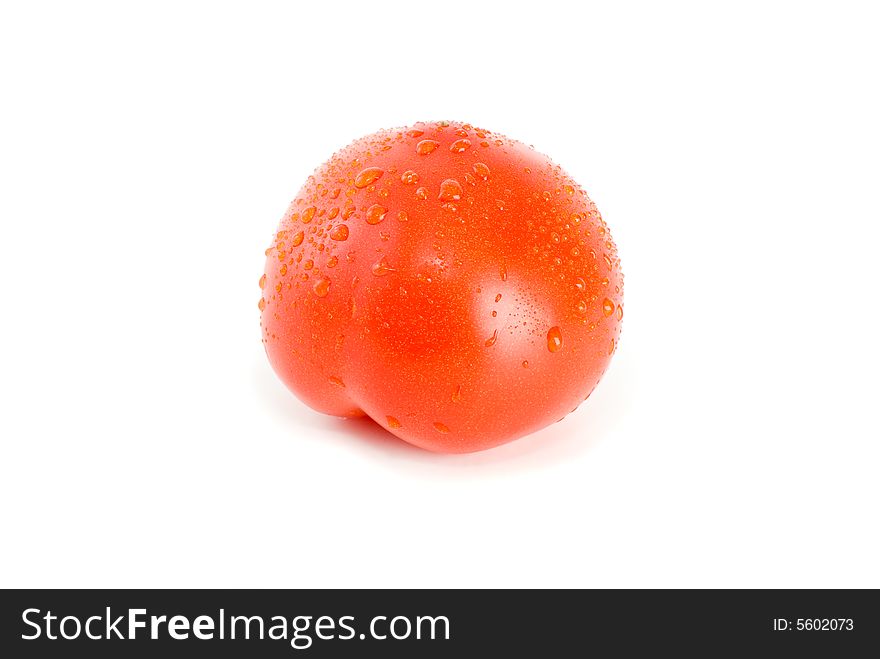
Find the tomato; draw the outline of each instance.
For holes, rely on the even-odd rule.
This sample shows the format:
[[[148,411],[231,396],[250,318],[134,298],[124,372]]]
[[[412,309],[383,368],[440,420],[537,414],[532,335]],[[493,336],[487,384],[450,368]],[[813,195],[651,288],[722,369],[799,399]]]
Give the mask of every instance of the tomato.
[[[366,414],[399,438],[428,450],[453,453],[482,450],[524,436],[564,417],[588,397],[602,376],[617,345],[623,313],[623,281],[617,251],[604,220],[583,189],[547,157],[518,142],[466,123],[422,122],[409,128],[381,131],[348,145],[313,173],[289,207],[267,252],[265,275],[260,279],[263,342],[271,365],[290,390],[313,409],[331,415],[350,417]]]

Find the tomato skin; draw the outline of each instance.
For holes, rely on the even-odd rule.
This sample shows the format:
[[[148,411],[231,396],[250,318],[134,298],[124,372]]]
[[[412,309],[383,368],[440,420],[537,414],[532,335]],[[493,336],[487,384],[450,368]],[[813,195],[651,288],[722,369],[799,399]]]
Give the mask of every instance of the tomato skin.
[[[605,222],[584,191],[551,160],[514,140],[458,122],[431,122],[372,134],[339,151],[310,177],[286,212],[268,251],[261,301],[263,340],[273,370],[296,396],[318,411],[337,416],[367,415],[405,441],[432,451],[455,453],[481,450],[521,437],[564,417],[588,397],[606,369],[618,342],[623,309],[623,281],[616,249]]]

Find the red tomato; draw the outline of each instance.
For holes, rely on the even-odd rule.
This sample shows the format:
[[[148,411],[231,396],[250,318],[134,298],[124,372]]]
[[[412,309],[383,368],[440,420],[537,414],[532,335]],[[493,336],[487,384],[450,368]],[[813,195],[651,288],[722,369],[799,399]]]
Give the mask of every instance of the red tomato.
[[[603,218],[582,188],[549,159],[517,141],[458,122],[427,122],[406,129],[384,130],[359,140],[334,155],[309,178],[285,214],[267,254],[266,271],[260,282],[263,340],[270,361],[277,374],[296,396],[318,411],[337,416],[367,415],[403,440],[432,451],[456,453],[481,450],[521,437],[564,417],[592,393],[617,346],[623,312],[623,281],[616,249]]]

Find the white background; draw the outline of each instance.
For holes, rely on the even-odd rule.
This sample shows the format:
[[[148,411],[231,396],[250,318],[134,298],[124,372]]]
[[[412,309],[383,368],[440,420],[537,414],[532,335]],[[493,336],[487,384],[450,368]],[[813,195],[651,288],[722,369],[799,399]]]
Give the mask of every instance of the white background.
[[[878,18],[870,3],[604,3],[599,7],[578,3],[376,2],[350,3],[4,3],[0,15],[0,279],[4,312],[0,348],[0,586],[298,586],[880,587],[877,286],[880,230],[880,131]],[[586,187],[614,231],[626,276],[626,316],[619,352],[591,401],[560,424],[496,450],[464,456],[436,456],[402,444],[370,423],[321,417],[292,398],[274,376],[262,350],[256,304],[264,250],[287,204],[312,169],[349,141],[380,128],[440,118],[460,119],[510,135],[547,153]]]

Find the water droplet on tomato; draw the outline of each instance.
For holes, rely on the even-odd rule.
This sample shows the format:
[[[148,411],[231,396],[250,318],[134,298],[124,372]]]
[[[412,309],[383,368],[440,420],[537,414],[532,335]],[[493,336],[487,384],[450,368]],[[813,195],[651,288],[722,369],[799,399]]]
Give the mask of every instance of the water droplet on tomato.
[[[462,195],[462,186],[456,179],[445,179],[440,185],[439,200],[448,202],[460,200]]]
[[[378,180],[384,174],[384,170],[378,167],[368,167],[359,172],[355,178],[354,183],[355,187],[360,188],[364,188]]]
[[[603,312],[606,317],[611,316],[614,312],[615,306],[611,300],[606,297],[603,301]]]
[[[328,294],[330,287],[331,283],[329,279],[325,278],[319,278],[314,282],[313,287],[313,292],[319,297],[324,297]]]
[[[259,281],[259,285],[260,289],[261,289],[265,288],[266,280],[267,279],[265,274],[264,274],[260,277]]]
[[[401,176],[401,180],[403,184],[410,185],[415,184],[419,182],[419,175],[412,170],[406,170]]]
[[[460,402],[461,400],[461,385],[458,385],[452,394],[452,401],[455,402]]]
[[[551,353],[555,353],[562,349],[563,343],[563,339],[561,331],[558,326],[554,326],[547,332],[547,342],[548,348]]]
[[[374,204],[368,208],[366,216],[366,221],[368,224],[375,225],[383,221],[387,213],[387,209],[379,204]]]
[[[341,378],[340,378],[336,376],[329,376],[328,379],[329,383],[342,388],[345,388],[345,385]]]
[[[497,328],[487,340],[486,338],[485,345],[486,347],[490,347],[494,345],[496,343],[497,339]]]
[[[611,259],[609,255],[607,254],[603,254],[604,259],[608,268],[611,269],[613,268],[613,264]]]
[[[498,302],[502,299],[502,294],[500,293],[498,293],[495,298],[495,302],[497,303]]]
[[[401,423],[398,419],[394,417],[389,415],[390,416],[386,416],[387,425],[391,428],[396,429],[401,427]]]
[[[395,272],[395,269],[389,265],[384,257],[378,262],[373,264],[371,268],[372,274],[376,276],[384,276],[392,272]]]
[[[421,155],[427,155],[431,153],[439,146],[439,142],[430,139],[426,139],[419,142],[416,146],[417,153]]]
[[[529,364],[528,360],[524,360],[522,363],[522,366],[525,368],[529,368]]]
[[[417,197],[423,200],[427,200],[428,198],[428,192],[426,188],[424,187],[419,187],[416,191],[416,193],[415,193]]]
[[[343,224],[341,224],[336,226],[330,231],[329,236],[332,240],[339,241],[344,241],[348,239],[349,233],[349,227]]]
[[[463,138],[454,141],[450,146],[450,150],[454,153],[462,153],[469,149],[471,145],[470,139]]]
[[[618,320],[622,320],[623,316],[623,309],[622,305],[618,305],[617,310],[617,316]]]
[[[473,165],[473,170],[476,175],[484,180],[488,179],[490,171],[487,165],[481,162],[478,162]]]
[[[404,222],[408,220],[408,215],[406,211],[402,210],[400,211],[399,211],[397,215],[397,219],[402,222]]]
[[[261,298],[258,304],[258,307],[261,312],[265,309],[266,303],[265,299]]]
[[[434,422],[433,425],[436,430],[441,433],[446,434],[450,432],[450,429],[444,424],[440,422]]]
[[[307,224],[311,222],[317,210],[316,207],[312,206],[303,211],[302,216],[302,222]]]

